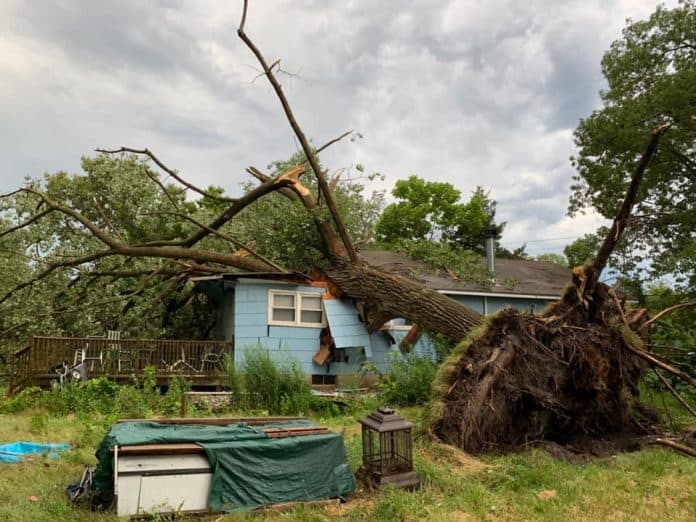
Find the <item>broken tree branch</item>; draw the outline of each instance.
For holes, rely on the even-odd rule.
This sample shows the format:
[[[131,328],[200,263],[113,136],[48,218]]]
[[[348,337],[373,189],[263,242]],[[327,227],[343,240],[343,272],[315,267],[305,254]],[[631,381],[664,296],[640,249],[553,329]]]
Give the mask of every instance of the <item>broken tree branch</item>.
[[[271,181],[273,178],[263,173],[258,169],[252,166],[251,166],[246,169],[246,172],[263,183]],[[289,188],[283,188],[278,191],[289,199],[293,201],[299,201],[300,197],[293,190]]]
[[[80,223],[96,238],[110,248],[111,255],[118,254],[134,257],[152,257],[176,259],[189,259],[196,262],[203,263],[210,262],[234,267],[250,271],[266,271],[270,269],[268,264],[244,257],[178,246],[156,246],[152,244],[140,245],[131,245],[118,241],[77,211],[52,200],[44,193],[32,188],[25,188],[24,190],[40,198],[49,207],[62,213]],[[206,236],[208,231],[203,230]]]
[[[671,366],[642,350],[636,348],[629,343],[625,343],[626,348],[634,354],[648,362],[653,366],[656,366],[666,371],[671,374],[676,376],[683,380],[688,384],[696,388],[696,380],[688,374]]]
[[[661,438],[657,438],[654,440],[654,444],[662,445],[673,449],[692,457],[696,457],[696,450],[690,447],[670,439]]]
[[[240,241],[228,235],[213,229],[191,217],[185,214],[177,212],[151,212],[149,213],[142,213],[142,215],[168,215],[175,216],[188,221],[202,229],[203,229],[231,244],[237,248],[243,249],[253,256],[273,267],[280,272],[287,272],[286,269],[254,250]]]
[[[658,378],[668,389],[674,396],[687,410],[692,416],[696,417],[696,411],[689,404],[674,388],[665,377],[661,375],[658,370],[652,367],[652,370]]]

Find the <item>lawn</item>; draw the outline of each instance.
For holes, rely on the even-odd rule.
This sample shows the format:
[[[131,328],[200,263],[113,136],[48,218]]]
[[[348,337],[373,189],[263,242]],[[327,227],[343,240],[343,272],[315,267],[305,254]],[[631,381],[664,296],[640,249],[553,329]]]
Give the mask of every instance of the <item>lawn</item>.
[[[291,512],[220,516],[212,516],[208,520],[286,520],[311,521],[334,520],[563,520],[696,520],[696,460],[656,446],[633,453],[625,453],[583,464],[574,464],[554,459],[543,451],[531,450],[520,454],[477,459],[444,445],[419,440],[415,447],[415,464],[424,486],[414,493],[388,489],[373,493],[359,489],[342,507],[318,508],[298,508]],[[112,419],[98,414],[51,416],[40,410],[28,410],[18,413],[0,415],[0,443],[22,440],[42,442],[69,442],[74,449],[59,459],[33,458],[19,464],[0,464],[0,520],[26,521],[59,520],[91,521],[119,519],[113,515],[93,513],[83,508],[72,508],[63,492],[68,482],[79,479],[84,464],[94,464],[94,451]],[[314,419],[343,433],[351,465],[355,468],[359,465],[361,450],[357,420],[361,412],[355,414]],[[412,408],[401,411],[406,416],[417,420],[419,409]]]

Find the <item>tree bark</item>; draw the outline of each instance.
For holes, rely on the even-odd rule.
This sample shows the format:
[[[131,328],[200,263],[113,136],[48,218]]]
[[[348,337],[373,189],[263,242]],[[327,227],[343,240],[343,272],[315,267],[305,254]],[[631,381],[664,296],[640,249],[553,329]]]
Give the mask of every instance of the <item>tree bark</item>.
[[[344,259],[337,259],[325,272],[329,279],[348,296],[362,303],[363,316],[369,331],[375,331],[387,321],[396,317],[402,317],[410,320],[427,331],[436,332],[455,342],[464,338],[472,328],[481,323],[482,315],[450,298],[434,290],[401,276],[389,273],[360,261],[353,263]]]

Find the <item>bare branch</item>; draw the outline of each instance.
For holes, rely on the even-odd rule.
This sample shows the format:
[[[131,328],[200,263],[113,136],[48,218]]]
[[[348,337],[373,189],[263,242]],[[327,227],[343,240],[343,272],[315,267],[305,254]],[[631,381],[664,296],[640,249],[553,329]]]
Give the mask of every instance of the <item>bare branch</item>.
[[[332,145],[340,141],[354,132],[354,130],[350,130],[345,132],[339,136],[329,141],[320,147],[316,149],[315,154],[317,154],[321,152]]]
[[[689,404],[674,388],[655,368],[652,368],[653,371],[658,378],[668,389],[674,396],[687,410],[692,416],[696,417],[696,411]]]
[[[2,199],[10,197],[19,193],[23,190],[22,189],[18,189],[14,191],[8,193],[0,194],[0,199]]]
[[[159,178],[159,177],[149,172],[148,169],[143,169],[146,176],[159,186],[162,191],[170,202],[174,208],[179,209],[179,205],[178,204],[172,195]]]
[[[301,145],[307,159],[311,166],[323,196],[326,202],[342,241],[345,251],[350,259],[354,262],[358,260],[357,254],[337,209],[330,190],[318,164],[316,156],[296,119],[282,88],[262,53],[247,35],[244,30],[248,7],[248,0],[244,0],[242,18],[237,33],[242,40],[256,57],[260,64],[280,101],[287,118]],[[332,254],[341,256],[341,252],[334,250],[337,245],[333,238],[328,237],[324,239]],[[330,229],[325,229],[322,233]]]
[[[696,306],[696,299],[694,299],[668,307],[660,312],[640,326],[639,331],[649,326],[666,315],[683,308],[694,306]]]
[[[93,196],[92,199],[96,208],[104,220],[114,233],[118,237],[120,241],[124,242],[123,238],[117,229],[113,224],[108,218],[103,210],[99,204],[95,196]]]
[[[26,227],[38,221],[45,216],[53,211],[53,209],[47,209],[33,216],[24,222],[1,232],[0,233],[0,237],[6,236],[16,231]]]
[[[188,215],[176,212],[155,212],[153,213],[144,213],[143,215],[163,214],[175,216],[186,220],[220,238],[226,241],[234,246],[245,250],[265,263],[271,266],[280,272],[287,272],[287,270],[249,247],[242,242],[228,235],[211,228]]]
[[[96,152],[107,154],[116,154],[125,152],[143,155],[147,156],[169,175],[186,187],[198,193],[207,198],[219,201],[228,202],[234,202],[234,199],[213,194],[194,185],[184,179],[174,170],[168,167],[156,156],[148,149],[136,149],[122,146],[120,149],[111,150],[107,149],[96,149]]]

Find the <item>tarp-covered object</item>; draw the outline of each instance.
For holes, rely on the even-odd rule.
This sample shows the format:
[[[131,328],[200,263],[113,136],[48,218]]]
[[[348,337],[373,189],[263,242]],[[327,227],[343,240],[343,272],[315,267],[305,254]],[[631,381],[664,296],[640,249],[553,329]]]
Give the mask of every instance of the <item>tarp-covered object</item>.
[[[114,446],[168,443],[196,443],[204,448],[213,473],[213,484],[207,501],[211,511],[242,511],[273,503],[344,497],[355,489],[355,482],[348,463],[342,437],[337,433],[270,439],[261,429],[244,424],[222,426],[161,424],[154,422],[127,422],[112,426],[96,451],[98,462],[92,488],[98,493],[106,495],[113,491],[113,454],[111,450]],[[291,421],[263,425],[263,428],[299,426],[314,426],[310,421]]]

